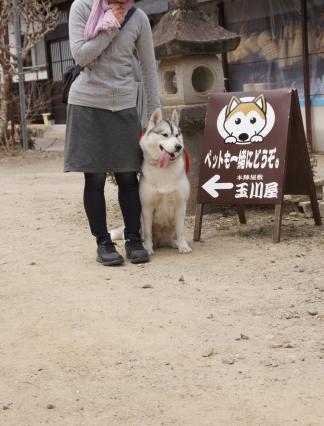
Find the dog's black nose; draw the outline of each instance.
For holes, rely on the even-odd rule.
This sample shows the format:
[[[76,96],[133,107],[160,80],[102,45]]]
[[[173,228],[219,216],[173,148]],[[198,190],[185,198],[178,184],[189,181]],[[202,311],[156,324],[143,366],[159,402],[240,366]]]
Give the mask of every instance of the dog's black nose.
[[[239,140],[244,141],[246,141],[249,137],[249,135],[245,133],[243,133],[239,135]]]
[[[180,152],[181,148],[182,150],[182,145],[178,144],[175,145],[175,150],[176,152]]]

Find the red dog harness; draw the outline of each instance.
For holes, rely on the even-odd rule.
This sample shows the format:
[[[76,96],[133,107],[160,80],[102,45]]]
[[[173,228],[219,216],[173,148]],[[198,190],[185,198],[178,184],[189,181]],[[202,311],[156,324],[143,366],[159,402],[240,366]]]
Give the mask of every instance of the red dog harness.
[[[185,166],[186,174],[188,174],[190,169],[190,158],[188,153],[186,149],[183,149],[183,155],[185,163]]]

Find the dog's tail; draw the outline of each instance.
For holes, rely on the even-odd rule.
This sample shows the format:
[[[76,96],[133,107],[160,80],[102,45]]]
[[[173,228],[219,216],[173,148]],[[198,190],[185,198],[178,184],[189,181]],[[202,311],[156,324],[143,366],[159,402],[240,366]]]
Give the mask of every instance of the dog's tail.
[[[110,234],[112,241],[121,240],[125,239],[124,238],[124,228],[125,227],[121,226],[120,227],[112,229],[110,232]]]

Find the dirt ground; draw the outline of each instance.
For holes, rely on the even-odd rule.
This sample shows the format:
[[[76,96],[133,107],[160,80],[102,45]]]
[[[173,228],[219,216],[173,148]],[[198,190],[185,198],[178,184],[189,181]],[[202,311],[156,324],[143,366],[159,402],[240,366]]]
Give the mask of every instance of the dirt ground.
[[[95,261],[95,244],[89,232],[82,205],[82,176],[78,174],[62,174],[62,154],[30,153],[22,157],[0,159],[0,422],[0,426],[71,425],[75,426],[156,425],[207,426],[230,425],[293,425],[324,426],[324,230],[290,209],[285,212],[281,244],[271,243],[272,213],[268,210],[249,210],[247,226],[239,226],[233,212],[217,213],[204,219],[201,243],[192,243],[193,218],[187,220],[187,233],[194,253],[180,256],[175,250],[159,250],[149,264],[137,266],[128,263],[118,268],[103,267]],[[116,206],[116,189],[110,185],[107,192],[110,199],[109,224],[120,224],[120,215]]]

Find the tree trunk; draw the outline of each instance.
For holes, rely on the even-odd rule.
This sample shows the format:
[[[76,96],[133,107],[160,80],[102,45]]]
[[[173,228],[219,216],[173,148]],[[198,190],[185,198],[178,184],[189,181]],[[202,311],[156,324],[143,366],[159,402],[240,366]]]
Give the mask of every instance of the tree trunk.
[[[3,81],[0,87],[0,145],[2,145],[9,149],[8,126],[8,108],[10,92],[10,86],[11,76],[4,67],[2,70],[2,75]]]

